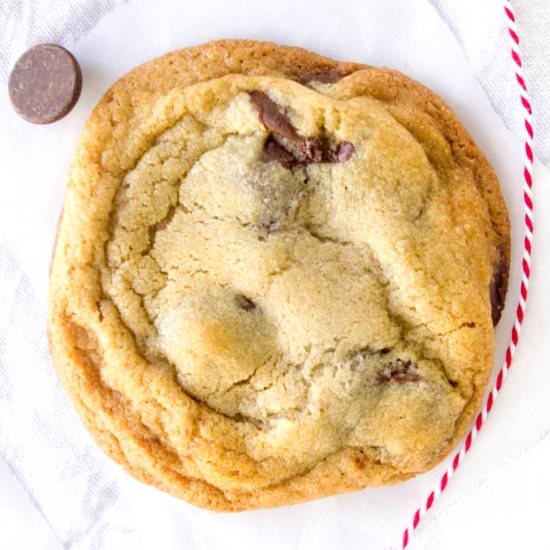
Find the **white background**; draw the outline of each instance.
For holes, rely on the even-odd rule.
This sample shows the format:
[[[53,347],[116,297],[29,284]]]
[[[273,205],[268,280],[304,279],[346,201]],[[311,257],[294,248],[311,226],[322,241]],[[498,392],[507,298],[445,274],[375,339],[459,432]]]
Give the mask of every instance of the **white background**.
[[[521,235],[521,144],[501,123],[469,69],[460,49],[431,6],[422,0],[362,1],[325,1],[229,2],[206,0],[194,3],[134,0],[108,14],[90,33],[71,48],[83,66],[84,90],[76,109],[64,120],[47,127],[34,127],[22,121],[11,111],[5,88],[0,97],[0,405],[0,548],[165,549],[267,549],[326,550],[336,548],[384,550],[398,546],[404,526],[446,466],[399,486],[334,497],[295,507],[238,514],[214,514],[196,509],[130,479],[98,451],[84,431],[52,372],[46,352],[45,317],[48,265],[56,221],[62,205],[65,174],[74,145],[88,112],[112,81],[137,64],[166,51],[220,37],[258,38],[302,46],[332,57],[394,67],[418,79],[439,93],[455,110],[497,171],[513,218],[514,262],[507,310],[497,332],[500,365],[511,326],[517,285]],[[550,271],[550,175],[537,162],[535,195],[538,214],[530,302],[522,340],[507,385],[480,437],[448,490],[422,524],[410,548],[428,549],[499,548],[550,548],[544,541],[550,496],[550,371],[548,335],[550,300],[544,285]]]

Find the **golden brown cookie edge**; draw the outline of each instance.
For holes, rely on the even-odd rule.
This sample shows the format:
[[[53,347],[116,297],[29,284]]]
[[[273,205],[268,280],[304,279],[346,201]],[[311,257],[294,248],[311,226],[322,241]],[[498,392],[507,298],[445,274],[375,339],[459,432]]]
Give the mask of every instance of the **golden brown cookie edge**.
[[[394,70],[373,68],[367,65],[337,61],[297,48],[247,40],[221,40],[172,52],[139,66],[116,82],[104,95],[93,111],[86,126],[84,141],[102,125],[109,112],[109,104],[119,96],[140,93],[160,95],[178,85],[189,85],[202,80],[220,77],[230,73],[279,75],[298,80],[305,74],[334,70],[347,74],[360,69],[368,69],[382,75],[391,75],[391,79],[417,102],[432,105],[450,132],[453,152],[463,153],[477,165],[477,181],[481,192],[488,204],[504,260],[504,295],[507,284],[510,261],[510,229],[506,208],[496,176],[485,158],[456,117],[439,97],[421,84]],[[132,457],[122,450],[119,441],[123,436],[147,451],[147,445],[132,428],[113,412],[102,391],[91,379],[85,382],[89,368],[84,357],[71,344],[59,318],[55,318],[55,298],[50,295],[50,334],[56,332],[55,337],[50,336],[50,350],[58,373],[85,424],[101,448],[133,476],[160,489],[199,506],[215,510],[240,510],[289,504],[371,486],[400,482],[413,476],[393,467],[371,461],[358,450],[344,449],[320,462],[310,471],[257,491],[221,491],[202,480],[188,479],[162,468],[152,472],[132,463]],[[465,433],[479,406],[493,365],[489,365],[478,373],[474,391],[457,424],[455,434],[442,451],[423,470],[430,470],[445,457]],[[200,57],[209,59],[215,66],[206,78],[190,70],[194,60]],[[58,350],[53,340],[61,337],[70,349]],[[54,272],[57,258],[58,240],[53,264]]]

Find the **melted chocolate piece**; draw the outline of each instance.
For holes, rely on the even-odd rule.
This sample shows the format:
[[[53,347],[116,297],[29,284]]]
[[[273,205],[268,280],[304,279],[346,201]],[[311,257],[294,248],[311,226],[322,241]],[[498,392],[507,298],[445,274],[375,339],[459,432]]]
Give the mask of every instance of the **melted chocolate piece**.
[[[258,113],[259,120],[278,137],[286,139],[292,150],[286,147],[271,135],[267,139],[264,145],[264,160],[275,160],[287,169],[291,169],[311,163],[329,162],[331,163],[348,161],[355,150],[354,144],[346,141],[338,143],[334,149],[330,149],[327,139],[323,137],[304,137],[299,135],[287,115],[282,112],[277,104],[266,94],[260,91],[251,91],[249,94],[252,102]]]
[[[297,132],[287,115],[280,111],[278,106],[266,93],[259,91],[251,91],[249,93],[252,103],[257,110],[260,121],[271,131],[285,138],[290,142],[298,146],[302,143],[304,139]]]
[[[54,122],[64,117],[75,105],[80,95],[82,84],[82,74],[78,63],[72,54],[63,47],[53,44],[42,44],[33,47],[26,51],[16,62],[10,75],[8,85],[10,98],[13,106],[18,115],[30,122],[37,124],[46,124]]]
[[[346,141],[339,143],[335,149],[329,152],[330,156],[330,162],[343,162],[347,161],[351,157],[355,150],[354,145],[350,142]]]
[[[318,163],[323,162],[326,158],[326,154],[328,147],[326,141],[321,138],[317,137],[311,138],[305,138],[302,145],[302,149],[308,163],[313,162]]]
[[[334,83],[342,79],[346,75],[341,73],[336,69],[328,69],[315,72],[306,73],[297,80],[302,84],[306,84],[313,81],[323,83]]]
[[[249,312],[255,309],[256,308],[256,304],[249,298],[242,294],[236,294],[235,299],[237,306],[246,311]]]
[[[279,162],[284,167],[291,170],[297,167],[300,163],[296,157],[291,152],[287,150],[271,135],[270,135],[264,144],[263,155],[263,161],[269,161],[273,160]]]
[[[497,325],[501,317],[502,311],[504,307],[507,277],[506,276],[505,265],[502,259],[499,259],[494,270],[492,279],[489,286],[489,291],[491,307],[491,311],[493,326]]]
[[[383,370],[377,375],[377,384],[383,384],[393,382],[401,384],[408,382],[416,382],[420,380],[420,376],[417,371],[417,366],[408,360],[404,361],[400,359],[395,360],[384,366]]]

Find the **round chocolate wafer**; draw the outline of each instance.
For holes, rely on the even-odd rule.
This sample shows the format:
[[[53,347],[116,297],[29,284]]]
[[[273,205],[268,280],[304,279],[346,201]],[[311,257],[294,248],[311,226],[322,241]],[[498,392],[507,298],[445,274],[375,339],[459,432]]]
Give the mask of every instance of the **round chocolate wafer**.
[[[69,113],[76,103],[80,95],[82,83],[82,75],[78,62],[70,52],[61,46],[53,44],[40,44],[29,49],[17,60],[10,75],[8,84],[10,98],[16,112],[27,121],[37,124],[46,124],[59,120]]]

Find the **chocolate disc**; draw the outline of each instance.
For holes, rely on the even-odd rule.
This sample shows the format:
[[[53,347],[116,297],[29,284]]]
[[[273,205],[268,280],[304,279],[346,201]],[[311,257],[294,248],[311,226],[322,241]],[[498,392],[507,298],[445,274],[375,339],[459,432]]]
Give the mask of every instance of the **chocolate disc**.
[[[10,75],[8,85],[10,98],[16,112],[23,118],[30,122],[37,124],[47,124],[63,118],[75,105],[81,92],[82,78],[80,67],[73,55],[63,47],[53,44],[40,44],[29,49],[17,60]]]

